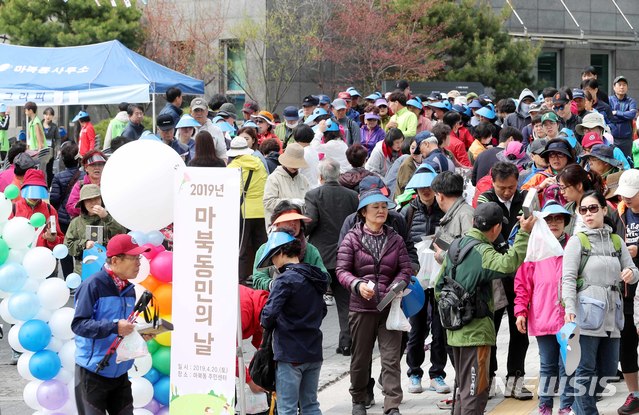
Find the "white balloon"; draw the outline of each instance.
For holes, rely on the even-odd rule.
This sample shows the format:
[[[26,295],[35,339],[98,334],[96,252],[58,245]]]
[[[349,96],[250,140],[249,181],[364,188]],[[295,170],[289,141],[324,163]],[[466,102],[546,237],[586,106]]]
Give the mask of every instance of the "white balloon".
[[[136,408],[140,408],[146,406],[153,398],[153,386],[150,381],[142,377],[136,378],[130,378],[131,385],[131,389],[133,398],[133,406]]]
[[[64,344],[65,343],[61,340],[57,338],[52,336],[49,343],[46,347],[46,349],[53,351],[57,353],[59,352]]]
[[[22,249],[16,249],[12,248],[9,252],[9,255],[6,262],[12,262],[22,264],[24,257],[26,254],[27,250],[26,248]]]
[[[21,291],[26,291],[35,293],[37,292],[41,282],[41,280],[33,278],[28,278],[25,283],[26,284],[22,287]]]
[[[29,362],[34,353],[32,352],[24,352],[18,360],[17,367],[18,372],[22,378],[31,381],[36,379],[31,373],[29,367]]]
[[[15,350],[21,353],[23,353],[27,351],[21,344],[19,340],[19,331],[23,324],[24,323],[19,323],[10,328],[8,336],[8,341],[10,346]]]
[[[0,316],[2,320],[9,324],[15,324],[19,322],[19,320],[15,319],[8,310],[8,303],[9,297],[3,299],[0,303]]]
[[[67,385],[69,389],[69,397],[64,405],[59,409],[54,412],[57,413],[61,413],[67,415],[77,415],[77,408],[76,404],[74,390],[75,392],[73,378]]]
[[[44,279],[53,273],[56,267],[57,263],[56,259],[53,256],[51,250],[45,247],[36,247],[29,250],[24,257],[23,261],[23,265],[30,277],[38,279]]]
[[[35,234],[35,228],[30,224],[28,219],[23,217],[14,217],[6,223],[2,232],[2,237],[11,249],[23,249],[28,247],[33,242]]]
[[[64,369],[60,369],[58,373],[54,378],[55,379],[60,381],[66,384],[68,384],[73,378],[74,377],[72,372],[68,370]]]
[[[42,408],[38,401],[37,397],[37,393],[38,387],[44,382],[40,380],[32,380],[24,387],[23,394],[23,398],[25,403],[31,408],[35,410],[40,410]]]
[[[133,413],[133,415],[152,415],[154,414],[150,411],[144,408],[134,408]]]
[[[148,355],[134,359],[134,364],[128,373],[131,378],[141,377],[148,373],[152,366],[152,357],[149,353]]]
[[[59,357],[61,361],[61,365],[65,370],[69,370],[72,373],[74,373],[75,361],[75,356],[76,346],[74,340],[71,340],[64,343],[58,353]]]
[[[160,142],[149,140],[136,140],[121,147],[110,157],[103,170],[100,187],[103,200],[107,210],[116,221],[127,228],[147,232],[160,229],[173,222],[174,184],[182,180],[184,175],[185,165],[180,156],[168,146]],[[144,155],[143,164],[140,157]]]
[[[53,336],[60,338],[62,340],[69,340],[75,336],[75,335],[71,329],[71,323],[73,319],[74,315],[74,308],[64,307],[53,312],[49,321],[49,325]]]
[[[41,283],[38,292],[38,298],[40,301],[42,307],[51,310],[56,310],[64,306],[68,302],[70,293],[65,281],[57,277],[55,278],[48,278]]]
[[[34,318],[35,319],[41,320],[47,322],[49,322],[50,318],[52,314],[52,310],[48,310],[44,308],[41,307],[39,312],[38,313]]]
[[[144,256],[140,256],[140,264],[139,271],[135,279],[130,280],[130,282],[135,284],[139,284],[145,280],[146,280],[150,273],[150,264],[149,260],[145,257]]]

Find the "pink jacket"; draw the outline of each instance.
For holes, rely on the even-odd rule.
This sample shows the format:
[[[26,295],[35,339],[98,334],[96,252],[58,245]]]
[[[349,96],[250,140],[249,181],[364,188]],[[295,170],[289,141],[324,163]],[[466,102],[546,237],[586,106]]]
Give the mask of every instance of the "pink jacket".
[[[563,257],[553,257],[537,262],[524,262],[518,270],[514,282],[514,289],[516,296],[514,304],[514,311],[516,316],[523,316],[527,318],[528,334],[532,336],[555,335],[564,324],[564,308],[559,302],[559,289],[561,282]]]
[[[76,205],[80,198],[80,181],[76,181],[71,191],[66,204],[66,209],[70,217],[70,218],[74,218],[80,215],[81,211],[79,208],[76,208]],[[91,183],[89,176],[85,173],[83,181],[83,185]]]

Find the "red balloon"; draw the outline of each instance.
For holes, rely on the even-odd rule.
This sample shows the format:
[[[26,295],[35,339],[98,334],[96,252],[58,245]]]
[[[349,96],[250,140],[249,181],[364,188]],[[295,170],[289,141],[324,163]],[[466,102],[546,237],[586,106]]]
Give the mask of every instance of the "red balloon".
[[[167,283],[172,281],[172,267],[173,253],[169,251],[159,252],[151,261],[150,264],[151,274],[159,281]]]

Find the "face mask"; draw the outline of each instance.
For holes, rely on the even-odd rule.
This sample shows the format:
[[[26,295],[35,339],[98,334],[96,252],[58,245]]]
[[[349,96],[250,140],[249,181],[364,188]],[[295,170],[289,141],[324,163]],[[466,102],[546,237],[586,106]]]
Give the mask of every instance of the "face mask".
[[[530,104],[525,103],[521,103],[520,106],[521,112],[527,116],[528,116],[530,107]]]
[[[296,121],[286,121],[286,125],[290,128],[295,128],[298,124],[298,122]]]

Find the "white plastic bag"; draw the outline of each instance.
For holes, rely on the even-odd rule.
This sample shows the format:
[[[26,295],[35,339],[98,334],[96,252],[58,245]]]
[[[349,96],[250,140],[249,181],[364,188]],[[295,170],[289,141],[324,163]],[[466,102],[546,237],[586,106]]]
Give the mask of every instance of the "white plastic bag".
[[[420,268],[416,276],[423,289],[432,288],[432,282],[439,272],[440,266],[435,259],[435,251],[429,248],[432,244],[432,238],[426,238],[422,241],[418,242],[415,246],[417,252]]]
[[[266,393],[262,392],[254,393],[246,383],[244,385],[245,407],[247,415],[252,414],[258,414],[268,411],[269,407]],[[236,402],[235,412],[238,413],[240,412],[240,404],[239,402],[240,396],[238,392],[237,396],[238,402]],[[236,391],[239,386],[239,378],[236,377]]]
[[[563,248],[557,239],[552,233],[548,225],[540,212],[532,212],[538,219],[534,225],[529,238],[525,262],[538,262],[549,258],[563,255]]]
[[[386,327],[388,330],[403,331],[409,332],[411,330],[411,326],[409,322],[401,308],[401,302],[402,296],[398,295],[397,297],[393,299],[388,317],[386,323]]]
[[[146,343],[138,331],[134,330],[132,333],[124,337],[117,349],[116,363],[134,359],[145,356],[149,354]]]

